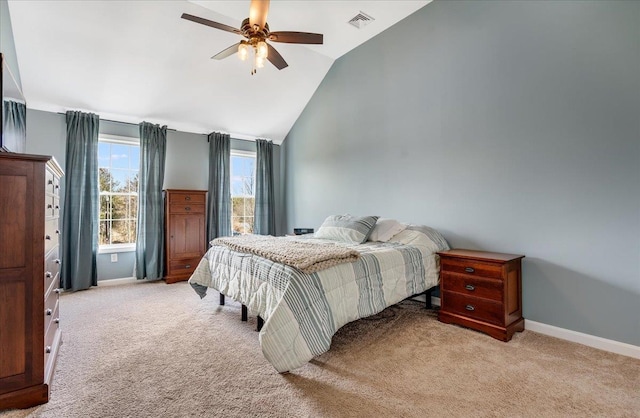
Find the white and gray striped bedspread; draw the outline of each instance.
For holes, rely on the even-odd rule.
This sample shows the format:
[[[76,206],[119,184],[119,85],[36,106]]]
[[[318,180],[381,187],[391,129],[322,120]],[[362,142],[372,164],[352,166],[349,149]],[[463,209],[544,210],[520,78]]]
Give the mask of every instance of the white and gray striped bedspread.
[[[358,250],[360,257],[356,262],[342,264],[310,274],[305,274],[294,268],[254,255],[236,252],[224,246],[212,246],[188,281],[202,298],[209,287],[247,306],[250,312],[263,318],[265,322],[258,338],[265,358],[280,372],[292,370],[303,365],[314,357],[329,350],[332,337],[338,329],[349,322],[375,314],[407,297],[424,291],[438,284],[439,260],[435,252],[448,249],[447,243],[438,232],[428,227],[410,226],[387,243],[369,242],[360,245],[338,244]],[[280,239],[298,239],[293,236]]]

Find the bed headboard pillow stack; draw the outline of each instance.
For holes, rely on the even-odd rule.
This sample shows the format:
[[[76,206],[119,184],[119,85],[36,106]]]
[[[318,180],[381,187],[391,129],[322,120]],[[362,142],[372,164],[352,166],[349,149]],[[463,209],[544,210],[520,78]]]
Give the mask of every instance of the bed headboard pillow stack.
[[[400,223],[396,220],[387,218],[379,218],[376,223],[369,237],[369,241],[387,242],[395,235],[401,232],[407,228],[407,224]]]
[[[348,215],[334,215],[327,217],[313,237],[349,243],[360,244],[366,242],[377,221],[378,216],[371,216],[357,217]]]

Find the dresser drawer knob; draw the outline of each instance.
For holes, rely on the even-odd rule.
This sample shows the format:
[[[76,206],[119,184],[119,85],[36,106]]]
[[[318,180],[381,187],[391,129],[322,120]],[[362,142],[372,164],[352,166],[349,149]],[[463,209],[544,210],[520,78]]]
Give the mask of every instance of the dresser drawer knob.
[[[63,289],[58,288],[54,289],[54,292],[58,294],[59,294],[63,291],[61,290]]]
[[[54,260],[55,264],[59,264],[57,265],[61,264],[61,260],[60,259],[56,259]]]
[[[50,235],[46,235],[45,238],[47,240],[51,240],[51,236]]]
[[[52,314],[52,309],[47,309],[46,311],[46,315],[49,316],[53,315]]]
[[[50,346],[46,346],[45,351],[45,353],[49,354],[50,352],[51,354],[51,348]]]
[[[465,306],[465,309],[469,311],[474,311],[475,309],[476,308],[472,305],[469,305],[469,304]]]
[[[185,200],[190,201],[191,199],[191,197],[190,196],[186,196],[185,199]]]
[[[55,187],[55,189],[59,189],[60,187],[60,186],[56,184]]]
[[[466,267],[465,270],[465,272],[472,273],[475,271],[474,268],[470,267]]]
[[[189,207],[185,207],[186,212],[187,211],[190,211],[192,209]]]
[[[50,205],[49,203],[47,206],[48,209],[51,209],[52,207],[51,203]]]
[[[465,289],[470,291],[474,291],[475,289],[476,288],[472,285],[469,284],[465,285]]]
[[[58,230],[55,231],[56,234],[60,234],[60,231]]]
[[[189,264],[185,265],[185,268],[190,268],[191,266],[192,265]]]
[[[55,318],[53,321],[55,322],[53,323],[59,324],[60,320],[59,318]]]
[[[59,210],[60,206],[59,208],[59,205],[56,205],[55,208],[57,210]]]
[[[46,279],[47,278],[51,278],[52,277],[52,273],[47,271],[45,274]]]
[[[48,184],[51,185],[53,184],[53,180],[49,179],[51,180],[48,180]]]

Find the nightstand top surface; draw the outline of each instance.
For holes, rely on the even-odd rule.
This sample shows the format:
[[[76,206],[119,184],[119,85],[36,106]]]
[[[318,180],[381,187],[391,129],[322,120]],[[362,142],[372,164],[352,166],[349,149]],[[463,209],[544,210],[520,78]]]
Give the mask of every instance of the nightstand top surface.
[[[523,255],[489,252],[472,250],[462,249],[450,249],[452,250],[443,251],[436,253],[442,257],[450,257],[470,259],[489,261],[506,262],[526,257]]]

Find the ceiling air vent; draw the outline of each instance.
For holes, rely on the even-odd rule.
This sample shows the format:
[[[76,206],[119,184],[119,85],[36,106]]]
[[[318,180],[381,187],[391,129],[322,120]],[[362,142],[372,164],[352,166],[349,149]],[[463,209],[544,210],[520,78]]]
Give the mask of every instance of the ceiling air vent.
[[[348,21],[348,23],[355,27],[359,29],[361,29],[370,23],[375,20],[374,18],[361,11],[359,13]]]

